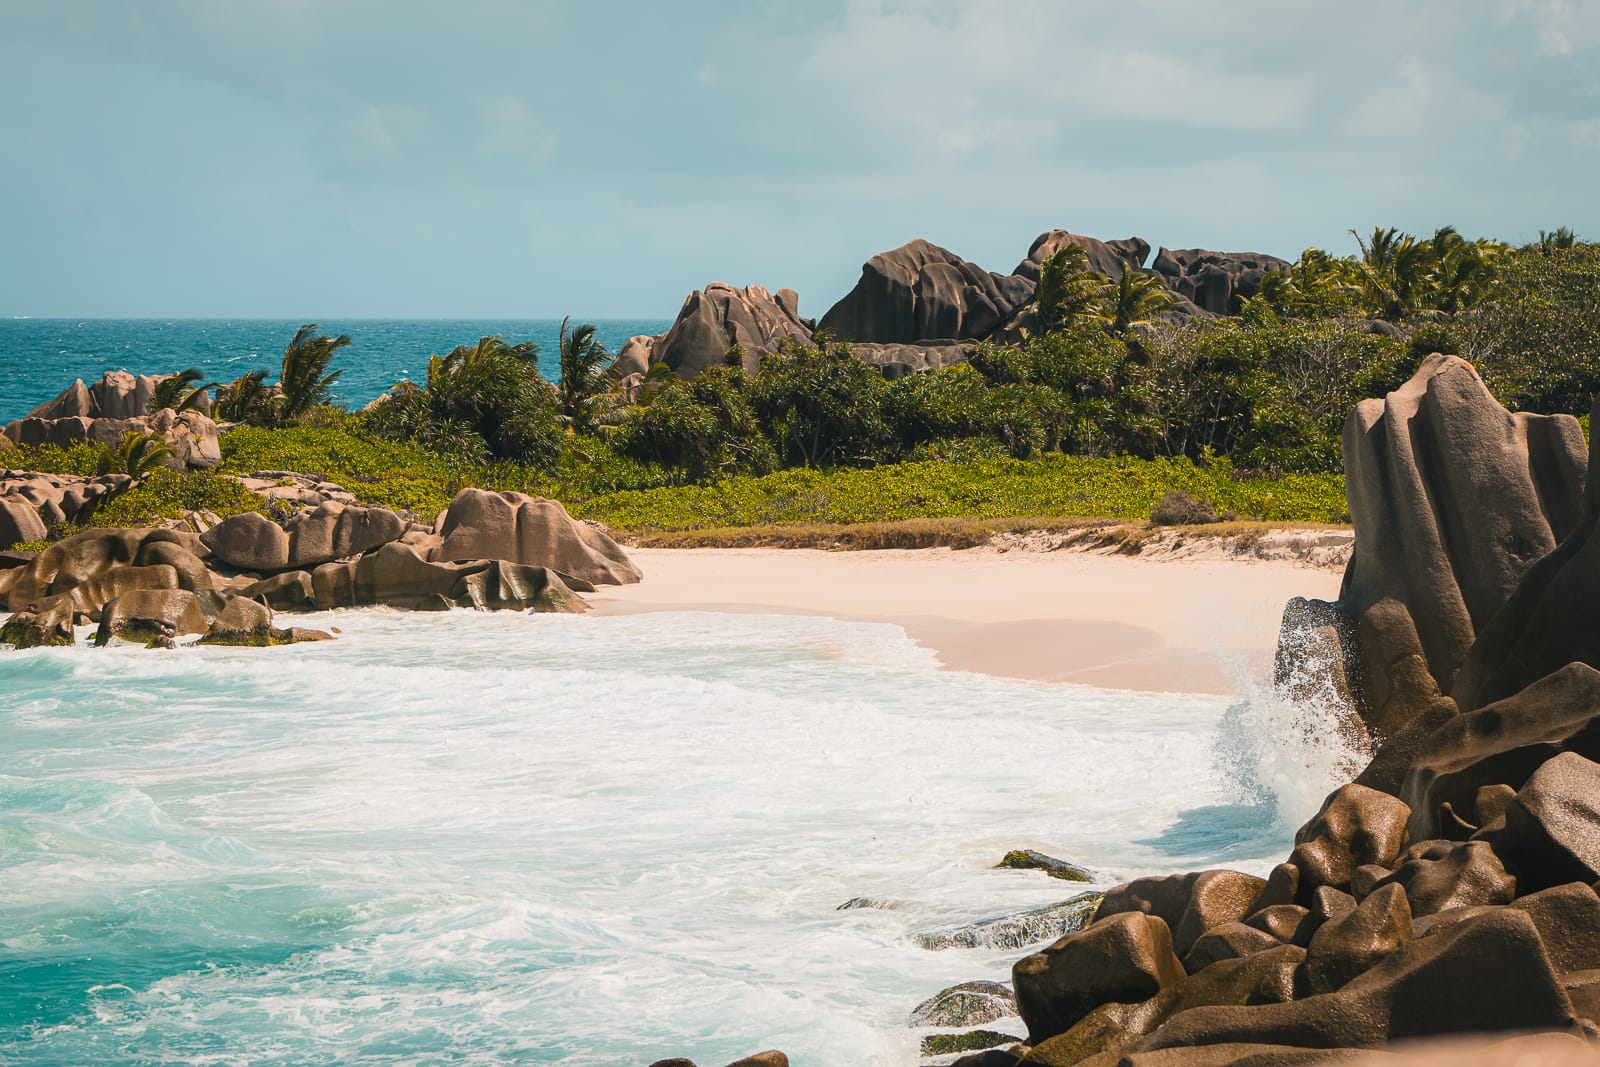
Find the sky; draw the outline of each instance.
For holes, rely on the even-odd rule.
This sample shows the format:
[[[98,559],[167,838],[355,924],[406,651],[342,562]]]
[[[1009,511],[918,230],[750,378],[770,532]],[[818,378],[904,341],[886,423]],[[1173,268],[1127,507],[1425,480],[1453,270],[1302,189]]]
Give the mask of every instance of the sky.
[[[869,256],[921,236],[1000,273],[1013,270],[1036,235],[1055,226],[1108,239],[1138,234],[1153,245],[1295,254],[1308,245],[1352,252],[1351,230],[1382,224],[1425,233],[1443,224],[1520,243],[1561,224],[1600,239],[1600,4],[1590,0],[1229,0],[816,0],[542,2],[537,0],[0,0],[0,315],[88,317],[673,317],[689,292],[715,281],[797,289],[803,314],[819,316],[849,289]]]

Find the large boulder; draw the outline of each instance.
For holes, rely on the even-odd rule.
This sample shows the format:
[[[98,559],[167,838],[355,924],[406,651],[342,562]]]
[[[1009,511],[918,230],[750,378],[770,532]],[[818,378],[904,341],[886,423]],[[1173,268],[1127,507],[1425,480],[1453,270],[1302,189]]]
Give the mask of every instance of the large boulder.
[[[619,350],[608,371],[613,379],[620,380],[635,374],[645,374],[654,361],[653,356],[655,346],[659,338],[651,335],[639,335],[628,338]]]
[[[1408,830],[1415,841],[1447,836],[1454,820],[1464,820],[1476,829],[1494,813],[1480,811],[1483,792],[1496,786],[1519,790],[1545,762],[1566,751],[1600,762],[1600,672],[1583,663],[1572,663],[1512,696],[1447,721],[1427,738],[1424,749],[1412,760],[1399,795],[1412,809]]]
[[[1527,781],[1506,808],[1502,824],[1485,828],[1479,833],[1502,856],[1526,893],[1573,881],[1592,883],[1600,878],[1600,764],[1567,751],[1545,762]]]
[[[245,512],[220,522],[200,535],[200,539],[219,561],[240,570],[265,573],[287,570],[289,563],[289,536],[283,527],[260,513]]]
[[[1174,953],[1168,924],[1156,916],[1133,911],[1110,915],[1018,962],[1013,969],[1013,984],[1021,1016],[1027,1025],[1030,1041],[1035,1044],[1068,1031],[1093,1010],[1110,1002],[1138,1004],[1182,983],[1187,973]]]
[[[38,512],[23,499],[8,497],[0,497],[0,547],[8,547],[14,544],[42,540],[47,536],[48,531]]]
[[[1579,524],[1586,452],[1581,428],[1573,417],[1508,413],[1490,394],[1470,363],[1453,356],[1434,355],[1425,359],[1412,379],[1382,400],[1363,400],[1347,421],[1344,439],[1348,498],[1357,541],[1336,608],[1355,629],[1360,661],[1338,664],[1350,689],[1364,693],[1357,709],[1375,736],[1395,736],[1409,720],[1448,695],[1478,632],[1503,607],[1535,561],[1548,553]]]
[[[900,344],[914,344],[933,339],[971,340],[985,338],[1034,295],[1034,282],[1020,275],[1001,275],[986,271],[945,249],[919,239],[891,251],[876,254],[863,267],[862,276],[854,288],[822,317],[817,328],[840,340]]]
[[[37,603],[28,609],[14,612],[0,628],[0,644],[9,644],[19,649],[75,645],[74,625],[75,614],[71,600],[64,596],[56,596]]]
[[[590,585],[622,585],[640,581],[642,574],[616,542],[595,526],[572,519],[560,502],[513,492],[499,493],[470,488],[461,490],[452,500],[437,530],[444,540],[429,558],[436,561],[499,560],[547,568]]]
[[[179,636],[205,634],[210,623],[200,601],[192,591],[179,589],[144,589],[123,593],[105,604],[95,640],[97,646],[107,645],[114,638],[147,644],[166,643]]]
[[[1296,846],[1289,861],[1299,870],[1297,893],[1299,900],[1310,902],[1317,888],[1325,886],[1348,891],[1353,873],[1364,865],[1394,866],[1406,846],[1409,808],[1395,797],[1352,783],[1327,796],[1318,814],[1296,833]]]
[[[551,569],[496,560],[441,563],[424,560],[409,546],[396,541],[354,560],[322,564],[311,575],[316,605],[322,609],[362,606],[388,606],[411,610],[443,610],[456,606],[492,610],[531,610],[537,612],[583,613],[588,607]]]
[[[98,413],[96,403],[89,389],[81,379],[77,379],[53,399],[39,405],[28,413],[26,417],[51,420],[77,416],[92,417]]]
[[[1217,252],[1200,249],[1169,249],[1162,247],[1151,266],[1153,273],[1165,282],[1168,289],[1208,313],[1220,316],[1237,314],[1242,300],[1255,295],[1267,273],[1286,271],[1291,265],[1288,261],[1266,254],[1250,252]]]
[[[206,606],[217,604],[214,582],[200,555],[207,551],[194,535],[166,529],[92,529],[54,543],[19,570],[5,597],[11,611],[37,611],[39,605],[57,596],[67,599],[74,612],[98,621],[102,606],[124,593],[144,589],[184,589],[196,594]]]
[[[1594,477],[1600,469],[1600,445],[1590,455],[1587,474],[1574,474],[1564,466],[1548,472],[1544,481],[1552,483],[1557,476],[1567,478],[1571,491],[1581,491],[1582,509],[1571,535],[1531,567],[1504,606],[1482,630],[1465,660],[1453,691],[1463,709],[1472,709],[1513,695],[1568,664],[1579,661],[1600,668],[1600,613],[1594,606],[1600,602],[1600,539],[1595,536],[1600,517],[1600,486]],[[1565,502],[1567,494],[1552,487],[1546,491]],[[1557,540],[1567,531],[1556,529]]]
[[[308,569],[325,562],[358,555],[401,538],[407,531],[407,521],[388,508],[352,506],[329,500],[315,508],[295,514],[286,525],[288,540],[287,567],[294,570]]]
[[[719,281],[687,297],[672,327],[653,343],[648,353],[649,362],[664,362],[682,377],[689,378],[710,367],[722,365],[730,349],[737,345],[743,352],[743,367],[754,372],[762,357],[774,351],[784,339],[808,344],[813,334],[809,323],[798,316],[798,297],[790,290],[779,290],[776,296],[757,284],[740,289]],[[638,352],[630,353],[630,366],[637,361]]]
[[[1062,248],[1070,245],[1079,247],[1085,251],[1090,269],[1116,282],[1129,269],[1142,269],[1149,256],[1150,244],[1141,238],[1134,237],[1106,242],[1060,229],[1054,229],[1039,235],[1031,245],[1026,256],[1013,272],[1037,284],[1043,262]]]

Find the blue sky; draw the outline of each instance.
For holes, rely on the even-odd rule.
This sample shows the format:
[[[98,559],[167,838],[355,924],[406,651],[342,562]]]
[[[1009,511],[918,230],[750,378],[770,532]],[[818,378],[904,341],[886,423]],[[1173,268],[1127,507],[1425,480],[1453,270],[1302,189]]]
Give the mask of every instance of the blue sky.
[[[1309,243],[1349,251],[1348,228],[1384,223],[1424,232],[1442,224],[1519,241],[1562,223],[1600,238],[1600,5],[1587,0],[1193,3],[1189,0],[862,0],[718,3],[353,0],[0,0],[0,314],[86,316],[671,317],[687,292],[714,280],[797,288],[804,314],[819,315],[851,286],[867,256],[921,235],[994,270],[1010,271],[1038,232],[1057,226],[1108,238],[1138,234],[1158,246],[1262,250],[1291,257]]]

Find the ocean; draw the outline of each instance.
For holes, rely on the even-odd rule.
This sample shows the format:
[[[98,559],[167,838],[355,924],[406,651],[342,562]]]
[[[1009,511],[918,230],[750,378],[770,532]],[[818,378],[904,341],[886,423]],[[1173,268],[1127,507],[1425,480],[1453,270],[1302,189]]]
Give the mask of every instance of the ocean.
[[[302,322],[297,320],[0,319],[0,423],[17,418],[58,394],[76,378],[91,382],[110,369],[142,374],[170,373],[197,366],[211,381],[226,382],[256,368],[266,368],[275,381],[285,347]],[[540,347],[540,370],[553,381],[557,375],[559,320],[329,320],[319,322],[324,334],[349,334],[353,343],[339,353],[332,367],[344,371],[334,390],[337,401],[359,408],[401,379],[424,376],[428,357],[494,333],[513,341],[534,340]],[[596,320],[598,338],[615,353],[630,336],[663,333],[672,321],[648,319]]]
[[[920,948],[916,934],[1068,899],[1079,886],[993,866],[1011,848],[1035,848],[1092,867],[1102,883],[1223,863],[1264,874],[1352,755],[1320,746],[1337,732],[1260,692],[1241,701],[1021,683],[942,670],[897,627],[814,618],[683,613],[590,617],[356,610],[295,620],[343,630],[338,642],[270,649],[83,647],[0,652],[0,1062],[19,1065],[389,1063],[635,1065],[682,1054],[710,1067],[774,1046],[803,1064],[917,1064],[918,1035],[906,1018],[919,1001],[956,982],[1005,978],[1024,949]],[[856,897],[878,906],[839,910]]]

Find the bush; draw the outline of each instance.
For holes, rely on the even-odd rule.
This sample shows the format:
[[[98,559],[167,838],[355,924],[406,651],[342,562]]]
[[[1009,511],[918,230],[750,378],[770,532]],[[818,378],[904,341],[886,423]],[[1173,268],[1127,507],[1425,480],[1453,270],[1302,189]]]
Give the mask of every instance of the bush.
[[[1166,493],[1151,511],[1150,521],[1158,525],[1198,525],[1214,523],[1222,520],[1206,497],[1175,489]]]
[[[847,345],[807,346],[785,340],[777,352],[763,361],[755,377],[751,396],[753,408],[785,464],[811,466],[864,463],[875,459],[889,432],[882,415],[882,400],[888,386],[879,369],[853,356]]]

